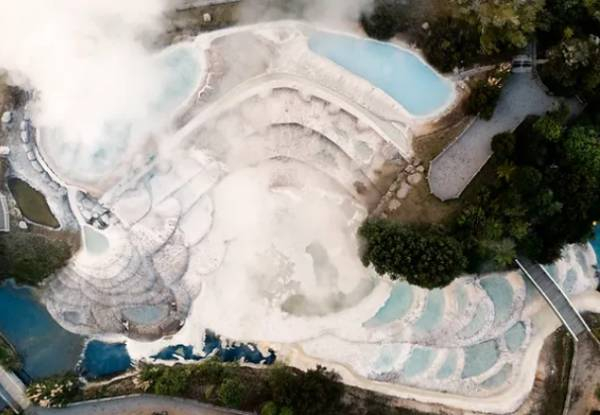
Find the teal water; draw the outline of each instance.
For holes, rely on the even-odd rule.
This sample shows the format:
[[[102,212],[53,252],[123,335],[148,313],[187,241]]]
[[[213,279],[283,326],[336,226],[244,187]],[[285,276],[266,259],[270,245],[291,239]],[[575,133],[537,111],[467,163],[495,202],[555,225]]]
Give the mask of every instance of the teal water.
[[[410,356],[403,366],[402,373],[408,378],[415,376],[421,373],[427,369],[431,364],[435,356],[435,354],[432,349],[426,348],[414,347]]]
[[[88,343],[85,349],[80,367],[80,373],[88,379],[96,379],[105,378],[125,372],[132,366],[132,361],[128,353],[124,343],[106,343],[94,340]]]
[[[483,382],[482,386],[487,389],[493,389],[505,384],[506,381],[512,370],[512,366],[509,364],[505,364],[502,368],[498,373],[492,376]]]
[[[159,55],[160,64],[165,72],[167,77],[166,81],[162,89],[159,100],[156,105],[156,112],[172,111],[184,101],[193,91],[199,80],[200,72],[200,65],[194,54],[194,48],[182,46],[176,46],[166,50]]]
[[[84,345],[84,338],[66,331],[54,321],[43,305],[39,303],[31,288],[17,287],[12,281],[0,285],[0,330],[15,347],[23,362],[25,372],[32,378],[40,378],[58,374],[74,369],[79,361]]]
[[[494,324],[497,324],[507,320],[510,316],[512,310],[513,294],[513,289],[509,282],[502,275],[495,275],[493,276],[483,278],[480,283],[494,304]]]
[[[505,339],[507,347],[509,351],[513,352],[519,349],[523,343],[525,339],[526,335],[526,328],[522,322],[518,322],[507,331],[505,335]]]
[[[105,253],[109,248],[109,242],[107,238],[102,234],[89,226],[83,226],[83,232],[84,244],[87,252],[93,255],[101,255]]]
[[[455,350],[451,350],[448,354],[446,359],[444,363],[437,373],[436,375],[437,379],[443,380],[448,378],[455,372],[457,365],[457,353]]]
[[[147,325],[155,324],[167,317],[169,310],[168,305],[141,305],[143,306],[134,307],[123,310],[123,314],[127,319],[136,323],[136,324]]]
[[[486,321],[486,311],[488,310],[482,302],[477,307],[473,316],[471,320],[459,333],[459,337],[468,339],[475,335],[482,330],[485,325]]]
[[[422,332],[427,332],[432,330],[441,322],[443,315],[445,300],[443,290],[437,289],[429,292],[424,310],[419,319],[415,323],[415,329]]]
[[[375,327],[393,322],[404,317],[411,307],[413,300],[413,289],[407,282],[400,282],[394,286],[390,295],[384,304],[373,317],[364,324],[367,327]]]
[[[432,114],[441,109],[448,104],[453,94],[452,84],[441,76],[415,54],[392,44],[349,36],[324,32],[314,32],[309,39],[309,47],[314,53],[329,59],[354,74],[366,80],[389,95],[402,105],[409,113],[415,116],[424,116]]]
[[[465,348],[465,364],[462,375],[462,378],[467,378],[479,375],[492,368],[498,359],[499,353],[496,342],[492,340]]]

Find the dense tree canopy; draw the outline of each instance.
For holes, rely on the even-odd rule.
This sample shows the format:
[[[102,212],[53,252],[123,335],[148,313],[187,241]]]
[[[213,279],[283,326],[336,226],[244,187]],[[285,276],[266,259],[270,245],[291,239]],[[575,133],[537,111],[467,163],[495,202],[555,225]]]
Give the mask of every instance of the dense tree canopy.
[[[544,0],[450,0],[457,5],[456,11],[459,15],[463,15],[472,26],[479,28],[480,36],[480,45],[483,53],[488,54],[498,53],[506,49],[517,49],[526,46],[530,37],[536,29],[538,14],[543,10]]]
[[[65,266],[72,254],[70,246],[66,242],[51,240],[43,236],[27,233],[12,233],[0,235],[0,279],[14,278],[18,282],[26,284],[35,285],[42,281],[57,270]]]
[[[372,219],[365,222],[360,230],[360,235],[365,239],[365,246],[362,258],[365,265],[372,264],[380,275],[388,274],[393,279],[404,278],[412,284],[430,288],[442,287],[447,285],[461,272],[465,269],[467,263],[463,253],[461,244],[455,239],[434,228],[420,228],[380,219]]]

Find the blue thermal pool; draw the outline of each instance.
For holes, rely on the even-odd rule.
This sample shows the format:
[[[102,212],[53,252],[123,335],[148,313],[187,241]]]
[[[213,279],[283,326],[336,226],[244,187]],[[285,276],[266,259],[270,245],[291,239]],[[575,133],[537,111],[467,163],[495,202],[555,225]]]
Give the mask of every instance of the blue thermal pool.
[[[254,344],[250,343],[232,344],[223,344],[222,340],[215,333],[206,330],[204,340],[204,346],[201,353],[197,354],[192,346],[180,345],[168,346],[155,355],[150,357],[155,360],[174,361],[182,360],[195,361],[199,361],[209,357],[215,357],[224,362],[237,362],[241,361],[249,363],[270,365],[276,361],[276,356],[274,351],[270,349],[268,355],[263,355]]]
[[[486,277],[481,280],[481,285],[487,293],[494,305],[494,323],[497,324],[506,321],[510,316],[512,310],[513,296],[513,289],[509,282],[502,275],[493,275],[495,276]]]
[[[309,47],[314,53],[329,59],[354,74],[366,80],[389,95],[399,103],[413,116],[426,116],[431,115],[441,110],[449,104],[454,94],[452,83],[440,75],[415,54],[410,51],[391,44],[350,36],[319,31],[312,34],[309,39]]]
[[[412,351],[410,356],[404,365],[402,371],[405,377],[409,378],[417,375],[421,373],[427,369],[431,364],[435,356],[434,350],[427,348],[423,348],[415,347]]]
[[[457,352],[454,350],[450,350],[445,361],[441,368],[437,371],[436,377],[441,380],[447,379],[455,372],[457,365]]]
[[[526,328],[522,322],[518,322],[507,331],[505,335],[505,339],[507,347],[509,351],[514,352],[520,348],[524,341],[526,336]]]
[[[43,136],[48,145],[43,146],[45,158],[49,160],[53,168],[60,174],[67,177],[74,177],[80,180],[95,179],[99,176],[110,174],[115,167],[121,162],[133,140],[140,136],[139,131],[144,131],[148,124],[160,120],[165,120],[194,93],[199,83],[202,69],[200,61],[195,57],[195,51],[191,46],[183,45],[177,45],[164,50],[156,55],[156,67],[162,75],[162,85],[155,102],[148,103],[148,113],[140,119],[119,118],[107,120],[103,126],[100,136],[93,140],[85,137],[77,140],[65,140],[62,131],[58,129],[49,129],[44,131]],[[81,145],[85,139],[86,145]]]
[[[493,389],[505,384],[506,381],[512,370],[512,366],[509,364],[505,364],[499,372],[483,382],[482,386],[487,389]]]
[[[87,252],[93,255],[101,255],[107,251],[109,247],[109,242],[107,238],[99,232],[89,226],[84,226],[83,231],[84,245]]]
[[[407,282],[400,282],[395,285],[389,297],[384,304],[373,317],[364,324],[367,327],[375,327],[393,322],[404,317],[411,307],[413,299],[413,289]]]
[[[473,315],[471,320],[459,333],[459,337],[468,339],[474,336],[483,329],[486,324],[486,314],[488,309],[484,303],[480,303],[477,307]]]
[[[19,287],[10,281],[0,285],[0,332],[14,345],[24,364],[24,370],[28,377],[39,378],[59,374],[74,369],[81,356],[84,344],[84,338],[66,331],[54,321],[43,305],[39,303],[32,289]]]
[[[432,330],[441,322],[443,315],[445,300],[443,290],[437,289],[429,292],[424,310],[415,324],[415,329],[422,332],[428,332]]]
[[[493,367],[499,357],[499,352],[495,341],[492,340],[465,348],[465,365],[463,369],[462,376],[463,378],[467,378],[480,375]]]
[[[169,309],[168,305],[141,305],[143,306],[134,307],[123,310],[123,314],[126,319],[140,325],[148,325],[155,324],[166,318],[168,315]]]
[[[132,361],[128,353],[124,343],[115,343],[111,344],[93,340],[87,344],[80,367],[81,374],[88,379],[96,379],[108,377],[125,372],[131,367]]]

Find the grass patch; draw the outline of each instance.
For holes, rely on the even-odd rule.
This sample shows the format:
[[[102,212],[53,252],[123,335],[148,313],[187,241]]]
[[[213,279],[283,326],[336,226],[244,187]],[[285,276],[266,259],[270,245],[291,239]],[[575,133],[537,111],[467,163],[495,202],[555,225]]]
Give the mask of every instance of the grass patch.
[[[59,223],[51,211],[44,196],[25,182],[16,178],[8,178],[8,185],[11,192],[16,201],[19,208],[25,217],[32,222],[55,229],[59,227]]]
[[[21,369],[22,365],[21,361],[16,351],[12,345],[0,333],[0,366],[8,370],[15,371]]]

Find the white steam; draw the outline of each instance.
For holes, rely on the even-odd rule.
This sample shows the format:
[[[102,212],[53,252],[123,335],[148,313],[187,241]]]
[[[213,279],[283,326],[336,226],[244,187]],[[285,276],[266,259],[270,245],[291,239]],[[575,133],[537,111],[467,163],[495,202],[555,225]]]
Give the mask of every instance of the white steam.
[[[152,54],[144,46],[143,42],[159,31],[164,4],[162,0],[10,0],[5,3],[0,18],[0,67],[9,71],[11,82],[40,92],[34,117],[39,125],[61,129],[65,139],[80,140],[84,137],[88,140],[100,136],[109,120],[118,122],[144,117],[159,97],[161,81],[166,75],[152,63]]]

